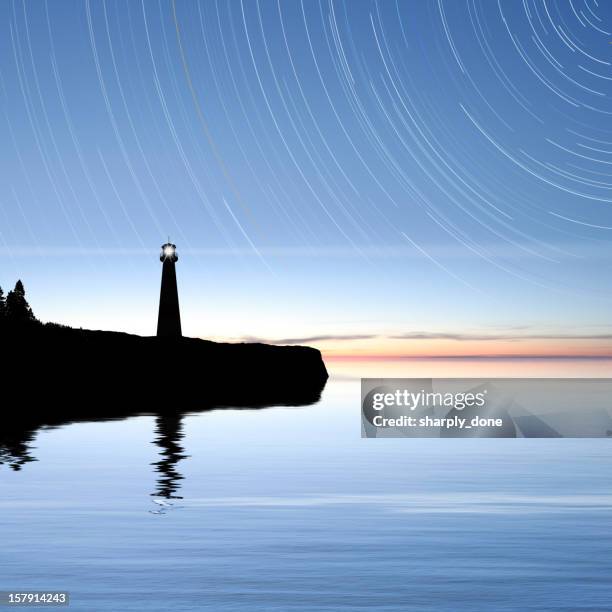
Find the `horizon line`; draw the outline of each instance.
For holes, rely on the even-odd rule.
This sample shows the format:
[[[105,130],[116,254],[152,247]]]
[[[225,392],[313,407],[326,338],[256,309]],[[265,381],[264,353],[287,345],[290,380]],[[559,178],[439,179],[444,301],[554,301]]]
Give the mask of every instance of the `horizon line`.
[[[478,354],[474,355],[460,354],[418,355],[392,355],[370,354],[327,354],[321,350],[322,355],[328,360],[347,361],[413,361],[436,360],[490,360],[494,361],[509,360],[555,360],[566,361],[570,360],[603,361],[612,360],[612,354],[601,355],[593,354],[572,355],[538,354]]]

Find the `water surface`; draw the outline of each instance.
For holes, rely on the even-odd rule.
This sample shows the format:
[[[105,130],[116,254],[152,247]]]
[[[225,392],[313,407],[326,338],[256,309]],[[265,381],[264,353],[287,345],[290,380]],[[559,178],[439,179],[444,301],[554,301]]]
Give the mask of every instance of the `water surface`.
[[[0,589],[69,590],[73,610],[428,610],[609,610],[612,597],[612,440],[462,439],[360,439],[358,376],[486,375],[549,375],[606,375],[610,363],[463,364],[441,363],[347,364],[330,362],[331,378],[317,406],[252,410],[222,410],[190,415],[178,420],[142,416],[120,421],[74,424],[37,433],[28,454],[37,461],[24,462],[17,471],[0,465]]]

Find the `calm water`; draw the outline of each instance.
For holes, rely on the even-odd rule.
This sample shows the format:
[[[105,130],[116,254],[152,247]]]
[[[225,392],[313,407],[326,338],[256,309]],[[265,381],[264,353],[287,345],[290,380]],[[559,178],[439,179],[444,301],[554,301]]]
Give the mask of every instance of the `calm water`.
[[[360,435],[358,375],[450,374],[445,364],[406,364],[331,366],[333,374],[320,403],[311,407],[252,410],[222,410],[188,416],[180,423],[157,422],[152,416],[114,422],[76,424],[39,433],[30,453],[38,459],[16,472],[0,465],[0,589],[69,590],[73,610],[364,610],[612,610],[612,440],[469,440],[411,439],[361,440]],[[565,375],[556,363],[536,366],[490,365],[490,375]],[[576,365],[576,376],[610,373],[610,364]],[[454,366],[457,376],[484,375],[482,364]]]

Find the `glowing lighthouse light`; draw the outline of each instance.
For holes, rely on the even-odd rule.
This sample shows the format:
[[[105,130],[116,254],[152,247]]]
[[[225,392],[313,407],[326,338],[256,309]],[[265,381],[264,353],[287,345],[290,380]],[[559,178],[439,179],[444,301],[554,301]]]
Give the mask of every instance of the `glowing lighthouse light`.
[[[175,259],[173,258],[179,259],[176,256],[176,245],[168,243],[162,246],[162,253],[160,259],[162,261],[165,259]]]

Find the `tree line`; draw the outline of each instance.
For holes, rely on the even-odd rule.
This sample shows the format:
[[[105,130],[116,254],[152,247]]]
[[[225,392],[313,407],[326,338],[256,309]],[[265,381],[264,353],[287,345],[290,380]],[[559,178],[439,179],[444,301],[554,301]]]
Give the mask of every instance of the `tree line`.
[[[6,297],[0,286],[0,322],[6,322],[23,323],[36,322],[37,320],[25,296],[25,290],[22,281],[18,280],[13,290],[9,291]]]

